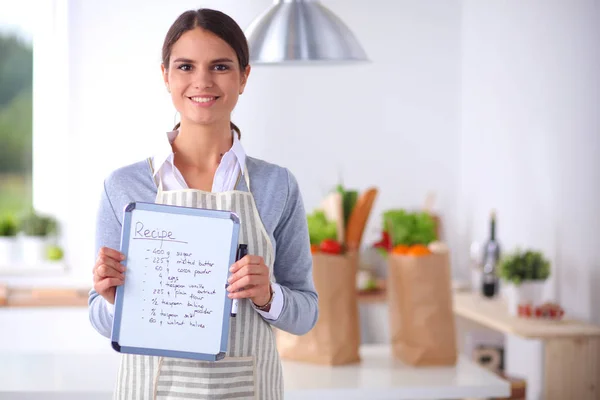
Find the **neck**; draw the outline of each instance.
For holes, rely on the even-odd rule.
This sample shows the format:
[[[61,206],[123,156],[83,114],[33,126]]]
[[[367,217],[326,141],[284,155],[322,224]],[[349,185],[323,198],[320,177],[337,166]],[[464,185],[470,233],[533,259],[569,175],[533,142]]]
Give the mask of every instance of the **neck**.
[[[222,155],[232,147],[233,140],[229,122],[212,125],[198,125],[182,120],[178,135],[172,145],[173,151],[176,155],[175,157],[178,162],[195,168],[201,171],[214,170],[220,162]]]

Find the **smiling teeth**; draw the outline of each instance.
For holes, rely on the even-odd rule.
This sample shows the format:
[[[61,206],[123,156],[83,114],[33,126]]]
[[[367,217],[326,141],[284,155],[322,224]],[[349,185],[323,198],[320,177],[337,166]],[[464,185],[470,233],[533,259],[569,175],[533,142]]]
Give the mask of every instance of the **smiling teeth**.
[[[215,97],[192,97],[191,100],[195,102],[202,103],[206,103],[212,101],[216,99]]]

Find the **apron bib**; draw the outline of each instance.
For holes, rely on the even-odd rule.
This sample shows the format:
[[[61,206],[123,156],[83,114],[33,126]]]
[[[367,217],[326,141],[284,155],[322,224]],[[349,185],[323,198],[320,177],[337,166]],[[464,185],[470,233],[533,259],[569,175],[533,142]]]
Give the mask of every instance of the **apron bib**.
[[[121,400],[229,399],[283,400],[283,382],[282,369],[271,326],[254,310],[249,299],[239,299],[237,317],[231,318],[230,323],[227,357],[221,361],[213,362],[128,354],[122,354],[114,399]],[[248,244],[248,253],[263,257],[272,277],[274,257],[273,246],[262,222],[250,189],[249,175],[246,168],[244,175],[248,192],[237,190],[239,179],[234,190],[220,193],[207,192],[191,189],[172,191],[162,191],[162,181],[157,182],[158,190],[155,202],[161,204],[234,211],[241,219],[239,242]]]

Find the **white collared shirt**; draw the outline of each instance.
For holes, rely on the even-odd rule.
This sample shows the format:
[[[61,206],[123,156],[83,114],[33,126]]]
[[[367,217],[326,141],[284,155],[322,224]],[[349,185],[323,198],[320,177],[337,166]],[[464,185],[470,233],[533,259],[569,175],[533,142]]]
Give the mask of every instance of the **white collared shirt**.
[[[216,171],[213,181],[212,192],[221,192],[234,190],[239,173],[246,174],[245,167],[246,154],[236,132],[232,130],[233,142],[231,149],[224,154]],[[155,178],[161,178],[163,185],[163,190],[181,190],[189,188],[181,173],[174,164],[174,154],[171,146],[180,131],[172,131],[167,133],[168,140],[156,155],[152,158]],[[274,297],[269,312],[254,309],[266,319],[277,320],[279,317],[283,308],[283,292],[278,284],[272,282],[272,286],[274,293]]]
[[[212,192],[222,192],[234,189],[239,173],[245,174],[244,168],[246,155],[237,134],[232,130],[233,142],[231,149],[224,154],[216,171],[213,181]],[[154,177],[162,180],[163,186],[163,190],[176,190],[189,189],[188,185],[180,172],[174,165],[174,158],[175,154],[172,149],[172,144],[179,133],[177,129],[176,131],[167,132],[168,139],[152,159],[154,171]]]

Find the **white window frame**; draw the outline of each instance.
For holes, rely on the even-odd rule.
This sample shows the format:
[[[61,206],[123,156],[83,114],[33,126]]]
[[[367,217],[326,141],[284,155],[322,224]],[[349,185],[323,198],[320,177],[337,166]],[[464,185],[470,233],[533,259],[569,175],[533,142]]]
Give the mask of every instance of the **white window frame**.
[[[68,0],[45,0],[37,3],[37,16],[33,37],[33,125],[32,140],[33,146],[32,157],[33,205],[38,211],[52,214],[60,220],[64,220],[68,211],[64,209],[65,202],[60,200],[59,189],[65,185],[60,178],[68,169],[68,159],[64,151],[68,150],[69,138],[69,125],[68,110],[70,86],[69,78],[68,23]]]
[[[71,85],[69,71],[69,3],[73,0],[44,0],[36,2],[36,19],[33,34],[33,118],[32,141],[32,203],[36,211],[53,216],[58,222],[61,229],[57,243],[67,250],[69,243],[69,206],[68,197],[70,162],[71,146],[69,108]],[[27,283],[39,285],[70,285],[73,279],[64,279],[71,275],[73,259],[69,251],[65,251],[65,257],[61,264],[65,269],[61,270],[53,268],[49,277],[45,266],[33,267],[32,272],[22,276],[16,283]]]

